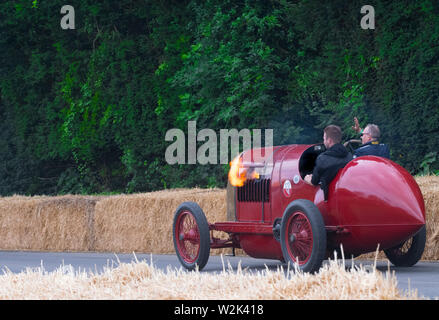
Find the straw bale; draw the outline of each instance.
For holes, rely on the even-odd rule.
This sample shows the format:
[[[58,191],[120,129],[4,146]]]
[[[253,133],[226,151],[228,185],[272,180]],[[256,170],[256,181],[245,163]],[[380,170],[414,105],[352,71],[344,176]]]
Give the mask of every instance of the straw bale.
[[[426,210],[426,218],[427,240],[426,247],[424,252],[423,259],[428,260],[439,260],[439,176],[425,176],[421,177],[416,177],[416,180],[422,192],[425,204]]]
[[[222,299],[233,300],[309,300],[410,300],[422,299],[415,290],[402,291],[397,288],[397,281],[394,273],[383,274],[375,269],[367,270],[362,266],[346,270],[344,262],[332,261],[324,266],[317,274],[313,275],[289,271],[287,272],[280,268],[275,271],[267,269],[255,272],[239,269],[235,271],[225,268],[219,273],[187,272],[180,269],[168,268],[165,272],[144,261],[137,261],[129,264],[122,263],[117,268],[107,268],[100,274],[74,271],[70,266],[62,266],[53,272],[46,272],[43,268],[29,269],[17,275],[9,271],[0,276],[0,300],[9,299],[18,300],[29,299],[34,300],[51,299],[64,300],[141,299],[158,300],[156,299],[191,300],[203,299],[214,300]]]
[[[69,195],[57,197],[29,197],[17,196],[0,198],[0,241],[2,250],[32,250],[87,251],[93,248],[94,244],[93,225],[93,219],[94,207],[97,199],[90,197],[73,196]]]
[[[221,189],[182,189],[180,190],[166,190],[157,192],[129,195],[112,196],[97,202],[95,209],[95,218],[96,250],[101,251],[171,253],[175,252],[173,247],[172,228],[174,214],[178,206],[185,201],[193,201],[199,204],[206,215],[208,222],[225,221],[226,217],[226,191]]]
[[[193,201],[199,204],[205,213],[209,222],[227,221],[227,198],[225,189],[177,189],[127,195],[99,196],[76,196],[70,195],[55,197],[38,196],[34,197],[17,196],[0,198],[0,250],[40,250],[73,251],[136,252],[165,253],[174,253],[172,234],[172,226],[175,209],[184,201]],[[427,245],[423,256],[423,260],[439,260],[439,176],[415,177],[421,189],[425,201],[427,226]],[[230,253],[231,249],[211,250],[211,254]],[[227,237],[224,233],[215,232],[214,236]],[[360,257],[374,259],[374,253]],[[381,252],[378,258],[386,258]],[[237,254],[242,254],[242,250],[237,250]]]

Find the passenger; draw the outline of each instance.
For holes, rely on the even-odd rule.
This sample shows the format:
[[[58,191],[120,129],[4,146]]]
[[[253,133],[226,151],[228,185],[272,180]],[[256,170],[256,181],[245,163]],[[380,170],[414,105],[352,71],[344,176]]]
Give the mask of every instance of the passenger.
[[[340,169],[344,167],[352,158],[352,156],[345,147],[341,144],[342,134],[340,127],[333,125],[329,125],[324,130],[323,141],[327,150],[319,155],[316,160],[316,163],[312,173],[305,176],[304,180],[308,183],[316,186],[320,184],[321,188],[324,191],[325,201],[328,197],[328,188],[330,183],[335,177]]]
[[[361,133],[362,146],[354,151],[354,158],[361,156],[368,155],[373,155],[383,157],[390,159],[390,151],[388,146],[379,142],[380,134],[380,130],[378,126],[374,124],[369,124],[362,130],[359,125],[358,119],[355,116],[354,121],[354,126],[352,127],[357,133]]]

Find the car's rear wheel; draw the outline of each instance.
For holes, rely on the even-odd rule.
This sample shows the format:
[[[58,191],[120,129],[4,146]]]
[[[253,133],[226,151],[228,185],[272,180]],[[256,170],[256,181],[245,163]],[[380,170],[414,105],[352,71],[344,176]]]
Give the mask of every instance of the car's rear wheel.
[[[413,237],[402,243],[396,246],[391,248],[384,251],[387,257],[393,265],[400,267],[410,267],[416,264],[421,258],[424,251],[426,240],[426,229],[425,224]]]
[[[308,200],[300,199],[294,201],[287,206],[282,218],[280,240],[283,254],[285,261],[297,266],[301,271],[313,273],[319,270],[326,254],[326,232],[322,215],[316,206]]]

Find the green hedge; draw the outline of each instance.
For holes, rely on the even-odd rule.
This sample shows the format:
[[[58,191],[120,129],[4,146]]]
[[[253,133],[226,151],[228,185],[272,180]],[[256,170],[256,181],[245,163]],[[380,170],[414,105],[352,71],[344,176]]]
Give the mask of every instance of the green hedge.
[[[322,128],[332,122],[345,128],[345,138],[354,137],[351,127],[353,116],[358,116],[362,125],[375,122],[382,130],[382,140],[390,145],[392,158],[414,174],[439,173],[438,139],[439,127],[439,6],[437,1],[374,1],[376,30],[363,30],[360,26],[362,1],[205,1],[108,1],[74,0],[69,2],[75,9],[76,30],[63,30],[60,26],[62,1],[4,0],[0,6],[0,194],[37,194],[133,192],[179,187],[225,187],[227,165],[167,165],[164,156],[169,143],[164,139],[167,129],[179,128],[186,132],[188,120],[197,120],[197,129],[274,128],[274,144],[321,142]]]

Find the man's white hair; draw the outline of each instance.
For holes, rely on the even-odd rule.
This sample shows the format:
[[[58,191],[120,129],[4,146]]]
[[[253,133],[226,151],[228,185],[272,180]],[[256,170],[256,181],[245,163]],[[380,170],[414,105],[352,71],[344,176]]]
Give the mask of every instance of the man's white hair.
[[[379,127],[375,124],[368,124],[365,129],[367,129],[367,127],[370,134],[370,136],[374,139],[379,139],[380,137],[380,131]]]

